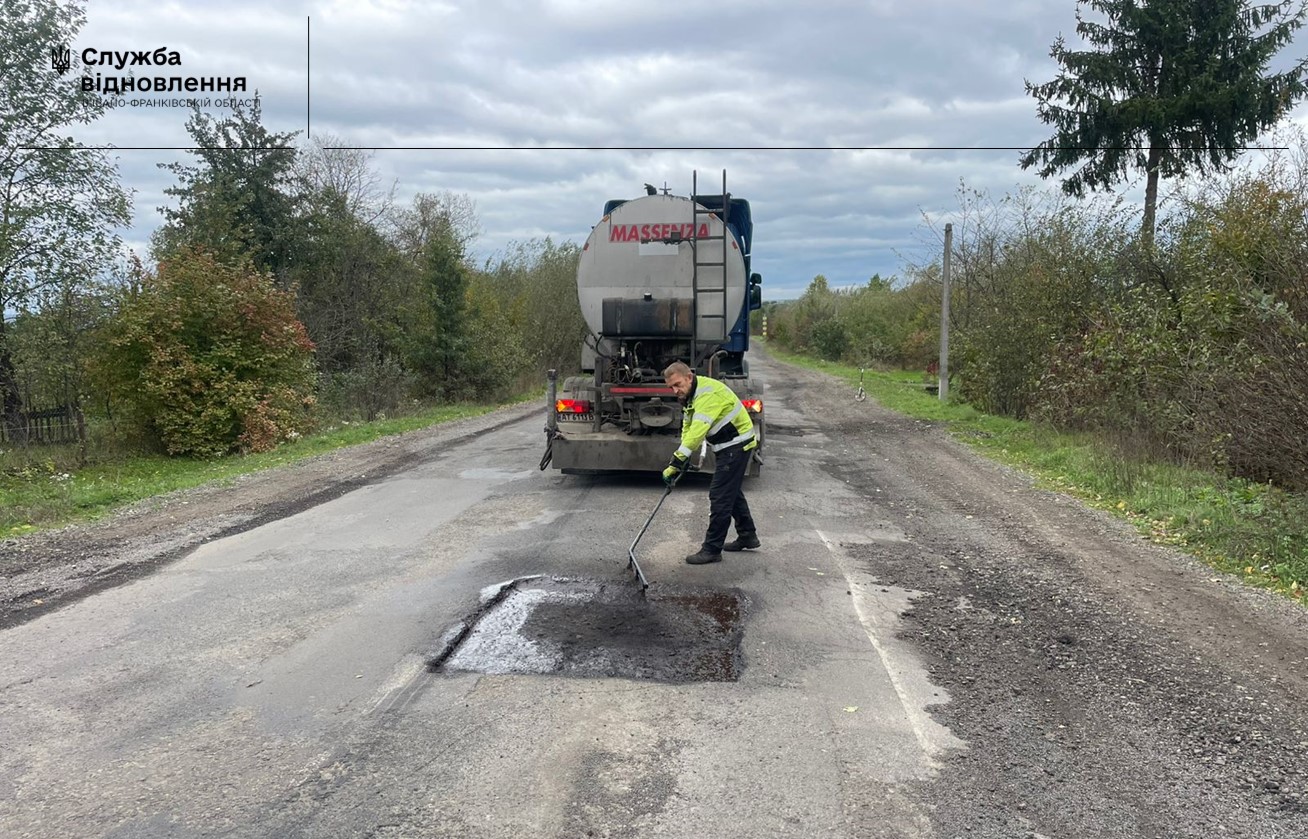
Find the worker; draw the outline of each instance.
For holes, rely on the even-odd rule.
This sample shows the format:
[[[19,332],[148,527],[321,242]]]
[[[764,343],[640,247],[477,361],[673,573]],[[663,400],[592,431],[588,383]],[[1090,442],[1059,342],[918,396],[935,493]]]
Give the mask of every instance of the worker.
[[[734,392],[723,383],[708,377],[695,375],[689,366],[681,362],[674,362],[663,371],[664,379],[684,405],[681,446],[676,450],[662,476],[667,487],[673,486],[689,465],[689,457],[706,440],[714,452],[715,468],[709,488],[710,513],[707,531],[700,550],[685,559],[688,564],[703,564],[721,561],[721,552],[757,548],[761,545],[742,487],[752,453],[758,444],[751,416]],[[724,541],[734,519],[737,538],[729,543]]]

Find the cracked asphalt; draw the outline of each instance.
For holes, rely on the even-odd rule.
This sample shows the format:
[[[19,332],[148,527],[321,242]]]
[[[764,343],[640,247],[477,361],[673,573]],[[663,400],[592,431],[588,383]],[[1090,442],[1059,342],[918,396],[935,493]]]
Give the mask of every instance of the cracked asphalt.
[[[1128,526],[977,456],[935,427],[887,412],[828,377],[758,357],[752,366],[766,386],[767,468],[746,485],[764,547],[697,568],[680,561],[699,541],[707,511],[703,480],[677,487],[641,548],[653,604],[632,610],[625,549],[662,492],[656,475],[570,476],[536,470],[543,446],[541,406],[526,406],[365,445],[230,483],[153,500],[102,521],[0,545],[0,791],[0,834],[17,837],[406,836],[1301,837],[1308,831],[1308,612],[1143,540]],[[728,676],[695,676],[695,644],[714,640],[714,621],[658,609],[692,595],[726,616]],[[460,667],[430,668],[459,625],[484,629]],[[516,581],[524,597],[483,625],[487,594]]]

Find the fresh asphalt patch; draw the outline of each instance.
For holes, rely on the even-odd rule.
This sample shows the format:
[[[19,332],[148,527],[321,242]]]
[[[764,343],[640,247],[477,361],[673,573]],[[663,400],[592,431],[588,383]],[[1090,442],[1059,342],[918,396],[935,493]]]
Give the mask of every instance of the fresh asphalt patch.
[[[428,661],[430,669],[440,672],[475,672],[487,674],[548,674],[582,678],[623,678],[673,683],[738,681],[743,668],[741,646],[748,603],[739,590],[669,585],[659,585],[642,593],[635,583],[552,577],[530,577],[506,583],[485,595],[479,610],[447,632],[441,650]]]

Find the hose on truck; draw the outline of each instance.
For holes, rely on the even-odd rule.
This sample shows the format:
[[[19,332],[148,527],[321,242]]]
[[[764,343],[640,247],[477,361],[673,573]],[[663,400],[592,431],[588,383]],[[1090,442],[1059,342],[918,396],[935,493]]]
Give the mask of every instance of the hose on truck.
[[[540,463],[540,470],[544,471],[550,464],[552,460],[552,448],[554,439],[559,436],[556,423],[555,408],[555,401],[557,394],[557,369],[548,369],[547,374],[548,385],[547,390],[546,419],[546,425],[544,430],[547,436],[547,443],[545,452]]]
[[[552,448],[554,439],[561,436],[557,430],[552,428],[546,427],[545,432],[547,436],[547,443],[545,452],[540,462],[539,469],[542,471],[546,470],[552,461]]]

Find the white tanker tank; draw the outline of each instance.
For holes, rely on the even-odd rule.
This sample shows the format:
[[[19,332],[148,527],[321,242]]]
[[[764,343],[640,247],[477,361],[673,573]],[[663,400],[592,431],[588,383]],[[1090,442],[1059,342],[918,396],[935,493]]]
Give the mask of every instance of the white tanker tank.
[[[761,307],[761,277],[750,272],[753,226],[749,202],[726,193],[724,176],[722,193],[687,197],[658,193],[650,186],[642,198],[609,201],[583,247],[577,270],[578,301],[590,334],[582,345],[582,376],[568,377],[560,390],[552,378],[547,428],[550,444],[541,463],[565,470],[660,470],[666,465],[680,431],[680,406],[661,373],[672,361],[686,361],[697,373],[725,381],[753,413],[762,439],[762,399],[748,372],[749,311]],[[710,453],[698,460],[700,469],[712,470]],[[761,461],[761,444],[750,472],[756,475]]]
[[[651,195],[619,204],[593,228],[583,248],[577,271],[578,296],[585,322],[594,335],[612,339],[624,336],[698,338],[699,344],[722,344],[741,313],[747,294],[746,258],[739,239],[717,213],[680,195]]]

